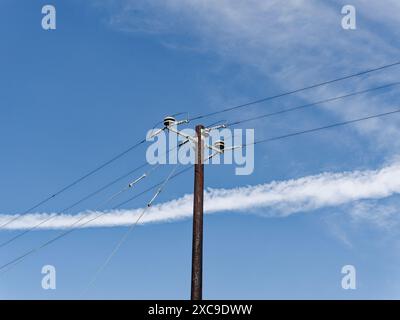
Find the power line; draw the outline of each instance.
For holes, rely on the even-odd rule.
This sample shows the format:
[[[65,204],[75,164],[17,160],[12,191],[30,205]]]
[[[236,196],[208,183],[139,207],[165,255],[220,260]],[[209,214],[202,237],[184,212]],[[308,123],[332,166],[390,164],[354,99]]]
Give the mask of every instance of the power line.
[[[150,165],[148,162],[144,162],[144,163],[124,174],[115,179],[103,186],[91,193],[85,196],[62,210],[58,214],[51,216],[32,227],[28,229],[23,231],[0,244],[0,248],[4,247],[8,245],[14,241],[22,237],[32,231],[36,229],[45,223],[53,219],[59,215],[64,213],[68,211],[87,200],[91,198],[115,184],[125,178],[141,169],[142,169]],[[179,146],[175,146],[162,154],[160,155],[166,155],[177,148],[178,148],[182,145],[177,145]],[[5,226],[19,219],[21,217],[19,216],[12,219],[2,226]],[[217,121],[209,126],[212,126],[222,121]],[[184,113],[179,113],[175,115],[186,114]],[[157,167],[161,164],[159,164],[155,167]],[[151,169],[152,172],[155,169]]]
[[[400,61],[394,63],[356,73],[331,80],[319,83],[298,89],[271,96],[243,104],[213,112],[201,115],[188,119],[190,121],[201,119],[222,113],[246,107],[293,94],[330,84],[356,77],[400,65]],[[32,211],[56,197],[62,193],[68,190],[77,184],[91,176],[102,169],[125,155],[140,145],[146,142],[146,138],[137,143],[91,171],[74,181],[48,197],[39,202],[22,213],[22,214],[15,217],[0,226],[2,228],[17,220],[22,216]]]
[[[91,193],[65,208],[59,213],[55,215],[49,217],[31,228],[25,230],[0,244],[0,248],[4,247],[32,231],[36,229],[45,223],[53,219],[59,215],[64,213],[96,195],[112,186],[113,185],[118,182],[137,171],[150,165],[148,162],[144,162],[144,163],[117,178]],[[162,153],[161,156],[169,154],[172,151],[180,147],[182,145],[178,145],[171,148],[166,152]],[[19,219],[20,215],[8,221],[4,226],[5,226]],[[158,167],[160,163],[155,166]],[[152,172],[154,168],[149,171]]]
[[[288,134],[270,138],[262,139],[248,144],[244,144],[239,147],[244,147],[247,145],[254,145],[273,141],[280,140],[296,136],[315,132],[336,127],[343,126],[372,119],[379,118],[395,114],[400,113],[400,109],[399,109],[387,112],[368,116],[360,118],[350,120],[337,123],[320,127],[315,128],[296,132]]]
[[[124,174],[95,191],[76,202],[72,205],[65,209],[64,210],[66,211],[85,201],[103,191],[130,175],[137,171],[146,167],[150,165],[148,162],[144,162],[144,163]],[[181,146],[182,145],[178,145],[171,148],[166,152],[162,153],[160,156],[166,155],[173,151]],[[219,121],[214,122],[211,124],[207,126],[213,126],[222,122],[224,120]],[[182,112],[172,115],[175,116],[188,113]],[[162,122],[158,122],[157,124],[153,126],[153,130],[157,125],[161,123]]]
[[[226,126],[232,126],[240,124],[247,122],[277,115],[286,113],[303,109],[319,105],[320,104],[328,103],[363,94],[367,93],[400,85],[400,82],[395,82],[389,84],[377,87],[367,89],[360,91],[353,92],[348,94],[322,100],[302,105],[273,112],[249,118],[228,123]]]
[[[246,107],[278,98],[341,81],[381,70],[399,65],[400,62],[398,62],[367,70],[357,73],[334,79],[276,95],[264,98],[258,100],[198,116],[189,120],[195,120]],[[2,228],[19,219],[24,215],[32,211],[71,188],[120,158],[137,147],[146,142],[145,138],[134,145],[74,181],[48,197],[39,202],[20,215],[16,216],[0,226]],[[260,140],[252,144],[257,144],[290,137],[302,134],[314,132],[321,130],[345,125],[370,119],[389,115],[400,112],[399,110],[389,112],[357,119],[352,120],[312,129],[272,138]],[[313,106],[317,104],[329,102],[387,87],[397,85],[397,83],[370,89],[359,92],[324,100],[317,102],[275,112],[252,118],[231,123],[230,125],[234,125],[271,116],[304,108]],[[125,175],[115,180],[85,197],[66,209],[70,209],[107,188],[125,177]],[[0,245],[1,248],[49,220],[54,218],[54,216],[29,229]],[[70,233],[72,229],[45,243],[38,248],[23,255],[22,258],[52,243],[61,237]],[[0,268],[0,270],[11,264],[9,263]],[[18,262],[20,258],[18,258],[10,263]],[[125,190],[122,190],[114,196],[117,196]],[[81,220],[77,220],[72,226],[73,226]]]
[[[252,143],[246,144],[236,147],[237,148],[242,148],[248,145],[253,145],[280,140],[296,136],[315,132],[336,127],[347,125],[372,119],[377,118],[383,117],[395,114],[400,113],[400,109],[391,111],[377,114],[355,119],[350,120],[329,125],[306,130],[296,132],[284,135],[259,140]],[[0,266],[0,272],[8,267],[16,264],[23,260],[24,258],[41,249],[47,246],[70,233],[75,230],[79,227],[80,228],[108,213],[109,212],[103,212],[98,215],[92,218],[76,227],[75,226],[81,221],[76,221],[71,225],[69,230],[66,231],[54,238],[48,241],[42,245],[36,248],[31,250],[7,263]],[[162,184],[161,182],[143,191],[139,194],[121,203],[112,209],[117,209],[143,194],[148,192],[154,189],[158,186]],[[183,173],[188,171],[193,166],[190,166],[178,172],[171,176],[169,180],[171,180]],[[83,218],[79,219],[83,221]]]
[[[144,163],[124,174],[82,198],[62,210],[59,214],[65,213],[67,211],[73,208],[87,200],[95,196],[125,178],[137,171],[150,165],[148,162],[144,162]],[[22,232],[0,244],[0,248],[1,248],[11,243],[21,237],[25,235],[34,230],[48,221],[56,217],[56,215],[48,218],[42,221],[38,224],[29,229]],[[0,229],[6,226],[19,219],[24,215],[30,212],[27,209],[27,211],[19,215],[14,217],[2,225],[1,224]],[[167,154],[175,149],[180,147],[180,144],[168,150]],[[181,112],[174,115],[188,114],[187,113]],[[132,150],[132,146],[131,148],[124,152],[128,152]],[[117,157],[113,157],[114,161],[118,158]],[[123,156],[122,152],[119,156]],[[34,206],[29,210],[33,210]],[[98,170],[102,169],[99,166]],[[218,121],[217,124],[222,121]],[[58,194],[62,192],[61,190]],[[94,169],[92,172],[94,173]],[[70,186],[72,187],[72,183]],[[78,183],[78,181],[75,182]],[[47,199],[50,200],[50,198]],[[153,128],[154,128],[157,124]]]
[[[103,191],[130,175],[146,166],[141,165],[112,181],[104,186],[89,194],[72,204],[62,210],[57,214],[49,217],[31,228],[27,229],[11,238],[7,240],[0,244],[0,248],[8,245],[14,241],[18,239],[32,231],[35,230],[42,225],[47,222],[59,215],[64,213],[75,207],[85,201],[93,197]],[[12,220],[15,221],[16,219]]]
[[[19,238],[36,229],[47,222],[52,220],[61,214],[65,212],[91,197],[100,192],[104,190],[116,182],[121,180],[130,174],[138,170],[143,167],[143,164],[128,173],[116,179],[112,182],[85,197],[66,208],[59,213],[54,215],[52,215],[40,222],[34,226],[20,233],[0,244],[0,248],[6,246]],[[157,163],[157,165],[153,167],[145,173],[139,178],[137,180],[148,176],[161,165]],[[133,186],[130,184],[117,193],[117,195],[121,194]],[[110,202],[109,200],[104,203]],[[112,196],[112,199],[116,197]]]
[[[113,210],[118,209],[125,205],[134,200],[140,196],[156,188],[161,185],[162,182],[158,182],[160,183],[155,184],[136,195],[120,203],[116,206],[113,209]],[[183,169],[179,171],[172,176],[170,180],[174,179],[175,178],[188,171],[193,166],[189,166],[189,167]]]
[[[60,239],[63,238],[73,232],[74,230],[79,229],[105,215],[109,212],[104,211],[84,222],[78,225],[78,223],[84,220],[85,216],[81,217],[69,226],[69,229],[61,233],[55,237],[47,241],[41,245],[33,249],[32,249],[1,266],[0,267],[0,271],[6,272],[14,266],[19,263],[24,259],[34,253],[46,247]],[[125,204],[153,190],[162,185],[162,181],[150,187],[124,202],[117,205],[112,208],[112,210],[118,209]],[[188,167],[173,174],[169,180],[171,180],[184,173],[188,171],[192,167]]]
[[[91,281],[86,288],[83,293],[85,293],[95,282],[100,274],[106,267],[117,252],[127,239],[147,211],[152,205],[156,198],[163,190],[168,182],[176,170],[177,164],[171,171],[160,187],[155,194],[150,200],[147,205],[142,211],[136,220],[129,228],[126,232],[120,239],[104,262],[98,269],[94,275]]]
[[[396,66],[400,65],[400,61],[390,64],[383,65],[383,66],[363,71],[349,75],[315,84],[301,88],[286,92],[271,96],[263,98],[257,100],[242,104],[216,111],[193,117],[189,119],[190,121],[197,120],[212,116],[226,112],[235,110],[275,99],[283,97],[308,90],[313,89],[327,85],[342,81],[375,72]]]
[[[0,226],[0,229],[19,219],[23,216],[31,212],[37,208],[71,188],[94,174],[112,163],[113,162],[119,159],[142,144],[146,142],[146,138],[137,143],[112,158],[96,168],[87,173],[61,189],[50,196],[41,201],[25,211],[21,214],[16,216],[10,220]]]
[[[86,217],[82,216],[69,226],[70,228],[69,230],[62,232],[54,238],[51,239],[47,241],[41,245],[28,251],[22,255],[3,265],[0,269],[0,271],[5,269],[4,273],[7,271],[12,267],[19,263],[26,257],[46,247],[57,240],[62,238],[70,233],[75,229],[74,226],[75,226]],[[110,197],[104,202],[100,203],[102,204],[97,207],[104,205],[112,200],[123,192],[127,188],[123,188],[123,189],[116,193]],[[52,216],[53,218],[56,216]],[[34,226],[37,227],[38,225]],[[48,221],[48,219],[45,220]]]

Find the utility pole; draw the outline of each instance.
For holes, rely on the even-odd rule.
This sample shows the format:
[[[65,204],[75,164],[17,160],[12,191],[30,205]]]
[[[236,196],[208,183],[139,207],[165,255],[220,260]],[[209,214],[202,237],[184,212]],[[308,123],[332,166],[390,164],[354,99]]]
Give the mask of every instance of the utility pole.
[[[204,126],[198,124],[196,127],[197,142],[196,149],[196,158],[194,172],[194,189],[193,224],[193,231],[192,254],[192,266],[191,289],[191,300],[202,300],[202,268],[203,246],[203,209],[204,187],[204,150],[202,134],[203,135]]]
[[[206,128],[202,125],[196,125],[196,136],[191,136],[176,129],[177,125],[188,123],[190,120],[184,120],[178,121],[172,116],[168,116],[164,118],[164,128],[156,130],[150,137],[153,137],[165,130],[171,131],[185,139],[180,145],[190,142],[194,144],[195,148],[194,180],[193,213],[193,228],[192,251],[191,290],[191,300],[202,300],[202,286],[203,230],[203,211],[204,189],[204,162],[218,154],[222,154],[227,150],[232,150],[236,147],[226,148],[223,140],[218,140],[212,145],[210,145],[202,139],[208,136],[211,131],[226,127],[225,124],[218,125]],[[204,159],[204,147],[215,152],[206,159]]]

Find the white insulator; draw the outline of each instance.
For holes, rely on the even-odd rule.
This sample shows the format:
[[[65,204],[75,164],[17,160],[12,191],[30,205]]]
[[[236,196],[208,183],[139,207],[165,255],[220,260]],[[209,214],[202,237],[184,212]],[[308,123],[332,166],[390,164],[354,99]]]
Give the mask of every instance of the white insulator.
[[[218,141],[217,140],[214,144],[214,147],[221,151],[221,152],[224,151],[225,147],[225,142],[221,140]]]
[[[146,177],[146,174],[144,174],[132,182],[128,185],[129,187],[130,188],[131,188],[141,180]]]
[[[171,126],[176,123],[176,119],[175,118],[171,116],[166,116],[168,117],[165,117],[163,122],[165,127],[167,127]]]

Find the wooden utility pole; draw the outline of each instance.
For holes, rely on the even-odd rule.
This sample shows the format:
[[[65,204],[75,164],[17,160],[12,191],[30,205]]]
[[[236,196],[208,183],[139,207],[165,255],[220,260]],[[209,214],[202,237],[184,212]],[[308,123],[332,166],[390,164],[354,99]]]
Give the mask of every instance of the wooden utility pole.
[[[202,134],[203,132],[204,126],[198,124],[196,127],[197,142],[196,151],[196,159],[194,171],[194,195],[193,218],[193,232],[192,255],[192,267],[191,290],[191,300],[202,300],[202,267],[203,245],[203,209],[204,187],[204,154]]]

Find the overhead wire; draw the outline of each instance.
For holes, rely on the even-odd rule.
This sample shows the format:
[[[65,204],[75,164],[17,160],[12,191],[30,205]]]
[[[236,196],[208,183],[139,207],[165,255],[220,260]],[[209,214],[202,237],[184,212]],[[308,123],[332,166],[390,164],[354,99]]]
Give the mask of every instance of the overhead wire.
[[[138,224],[147,211],[152,205],[155,200],[163,190],[170,179],[176,170],[179,165],[175,165],[169,174],[163,182],[157,191],[150,200],[142,211],[140,215],[139,215],[134,223],[130,225],[129,229],[127,230],[116,244],[111,252],[101,266],[97,270],[94,275],[92,279],[83,292],[83,294],[92,286],[93,286],[98,277],[101,273],[107,266],[120,248],[125,242],[129,236]]]
[[[196,116],[188,119],[188,121],[198,120],[226,112],[235,110],[286,96],[312,89],[331,84],[360,76],[379,71],[400,65],[400,61],[384,65],[341,77],[311,85],[264,98],[220,110]],[[146,142],[145,138],[134,145],[87,173],[59,190],[26,210],[20,215],[14,217],[10,220],[0,226],[0,229],[17,220],[24,215],[31,212],[74,186],[102,169],[131,151],[140,145]],[[182,112],[177,114],[184,114]]]
[[[69,234],[75,229],[74,227],[85,218],[85,216],[81,216],[73,223],[69,225],[69,229],[58,234],[57,236],[30,250],[21,255],[7,263],[3,265],[0,269],[1,274],[5,273],[6,272],[19,263],[25,258],[38,251],[46,247],[57,240],[60,239]],[[100,205],[97,207],[99,208],[104,205],[111,201],[123,192],[125,188],[110,196],[106,201],[102,201]]]
[[[112,158],[79,178],[75,180],[71,183],[61,189],[50,196],[44,199],[23,212],[23,213],[14,217],[10,220],[0,226],[0,229],[19,219],[23,216],[31,212],[49,201],[53,199],[62,193],[70,189],[74,186],[91,176],[112,163],[122,157],[142,144],[146,142],[146,139],[143,139],[127,149]]]
[[[291,108],[285,109],[270,113],[245,119],[232,122],[226,124],[227,127],[232,126],[259,119],[290,112],[315,106],[320,104],[332,102],[351,97],[391,87],[398,86],[400,82],[396,82],[388,84],[382,86],[371,88],[360,91],[353,92],[348,94],[335,97],[318,101],[312,103],[306,104]],[[62,213],[69,210],[92,197],[128,176],[129,175],[148,165],[147,162],[121,176],[104,186],[88,195],[66,208],[61,211]],[[15,217],[8,222],[0,227],[0,228],[5,226],[17,220],[19,218]],[[8,241],[5,243],[0,244],[0,248],[10,242]],[[23,234],[27,234],[31,230],[26,230]],[[216,124],[224,122],[221,120],[214,123]],[[19,238],[22,234],[15,237],[15,238]],[[179,113],[178,115],[184,113]],[[9,239],[12,241],[13,239]]]
[[[400,113],[400,108],[395,110],[386,112],[367,116],[359,118],[341,122],[315,128],[300,131],[284,135],[258,140],[252,143],[244,144],[240,146],[234,146],[231,150],[235,148],[242,148],[248,145],[253,145],[279,140],[289,138],[295,136],[306,134],[319,131],[336,127],[343,126],[347,125],[372,119],[379,118],[391,115]],[[42,245],[36,248],[31,250],[20,256],[0,266],[0,271],[2,271],[11,265],[17,263],[29,255],[45,247],[70,233],[76,229],[75,225],[80,222],[77,221],[70,225],[70,229],[64,232],[58,236],[48,241]],[[108,213],[109,212],[103,212],[79,225],[79,229],[91,222]],[[168,180],[171,180],[183,173],[188,171],[192,166],[190,166],[172,175]],[[135,196],[135,198],[154,189],[163,183],[161,182],[141,192],[141,194]],[[116,209],[126,204],[134,198],[132,198],[121,203],[112,209]]]
[[[58,235],[39,246],[26,252],[23,254],[0,266],[0,274],[7,272],[12,267],[21,262],[27,257],[40,250],[46,247],[60,239],[68,235],[74,231],[82,228],[92,222],[109,213],[108,211],[104,211],[99,213],[93,217],[82,223],[78,225],[78,223],[85,219],[85,216],[80,217],[78,220],[68,226],[68,230],[62,232]],[[155,184],[136,195],[128,200],[113,207],[111,210],[115,210],[120,208],[125,204],[153,190],[162,185],[162,181],[156,184]],[[187,167],[173,174],[169,180],[171,180],[188,171],[192,167]]]
[[[204,118],[226,112],[243,108],[252,105],[297,93],[348,79],[352,78],[400,65],[400,61],[395,63],[384,65],[380,67],[367,70],[353,74],[312,85],[298,89],[271,96],[243,104],[194,117],[187,120],[191,121]],[[23,215],[28,213],[72,187],[123,156],[143,143],[147,140],[143,139],[128,149],[114,157],[98,167],[58,191],[27,210],[22,214],[17,216],[11,220],[0,226],[1,228],[18,219]],[[297,135],[304,134],[326,129],[371,119],[374,118],[381,117],[400,112],[400,110],[396,110],[390,112],[342,122],[331,125],[293,133],[282,136],[260,140],[253,143],[255,144],[287,138]],[[0,267],[0,270],[2,270],[11,264],[18,261],[26,256],[31,254],[33,252],[31,251]],[[33,249],[34,252],[55,241],[60,237],[58,237],[45,243],[41,246],[39,248]],[[358,94],[362,93],[360,92],[340,97],[332,98],[329,100],[331,101]],[[292,110],[303,108],[323,102],[318,102],[293,108]],[[370,91],[385,87],[385,86],[369,89]],[[129,200],[119,204],[124,205],[133,199]],[[245,121],[257,120],[257,116],[253,118]],[[281,113],[285,112],[289,112],[289,110],[282,110]],[[270,115],[262,115],[259,118],[268,116]],[[69,234],[72,228],[65,233]],[[230,125],[238,124],[236,122]],[[364,93],[369,91],[364,90]]]
[[[36,225],[8,239],[0,244],[0,249],[8,245],[14,241],[18,239],[32,231],[36,229],[45,223],[53,219],[58,215],[62,214],[68,211],[87,200],[95,196],[120,181],[139,170],[145,168],[151,164],[147,161],[142,164],[129,171],[103,186],[93,192],[90,193],[72,204],[65,208],[55,215],[50,216]],[[179,148],[184,144],[179,144],[171,148],[167,151],[159,155],[161,156],[166,155],[178,148]],[[18,220],[21,216],[17,216],[12,219],[6,224],[1,227],[0,229],[5,226],[13,222]],[[186,114],[184,113],[179,113],[175,115]],[[218,121],[214,124],[222,122]],[[157,167],[161,164],[157,164],[156,167]]]
[[[82,202],[82,199],[74,204],[65,209],[60,213],[51,215],[37,224],[28,229],[23,231],[20,233],[1,243],[0,244],[0,248],[4,247],[8,245],[19,238],[34,230],[59,216],[78,204]],[[115,195],[111,197],[111,200],[107,200],[103,205],[109,202],[117,196],[128,190],[128,189],[133,187],[136,183],[148,176],[161,165],[157,164],[149,169],[148,171],[143,174],[138,178],[137,179],[126,186]],[[141,166],[135,169],[130,171],[137,171]],[[88,197],[83,198],[87,200]],[[96,192],[91,195],[98,193]],[[100,189],[104,189],[106,188],[102,188]]]
[[[400,85],[400,81],[392,83],[359,91],[349,93],[349,94],[342,95],[305,104],[298,106],[284,109],[260,115],[245,119],[229,122],[225,125],[228,127],[260,119],[282,114],[304,109],[316,106],[322,104],[329,103],[356,96],[376,91],[393,87]]]
[[[308,129],[274,137],[257,140],[251,143],[247,143],[237,146],[233,146],[226,151],[229,151],[238,148],[243,148],[247,146],[253,145],[280,140],[300,135],[316,132],[328,129],[347,125],[356,123],[373,119],[380,118],[391,115],[400,113],[400,109],[397,109],[383,113],[375,114],[359,118],[349,120],[336,123],[319,127]]]
[[[341,77],[326,81],[314,84],[308,86],[293,90],[270,96],[249,102],[242,104],[203,114],[198,115],[189,119],[189,121],[197,120],[209,117],[223,113],[244,108],[247,107],[265,102],[294,94],[313,89],[327,85],[357,77],[371,73],[394,67],[400,65],[400,61],[394,63],[383,65],[379,67],[373,68]]]

